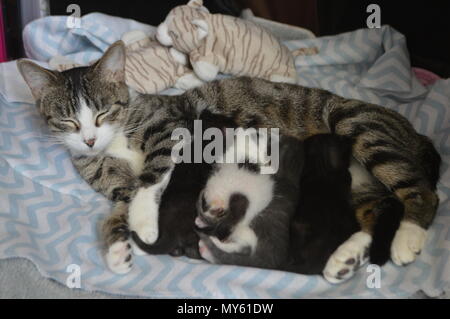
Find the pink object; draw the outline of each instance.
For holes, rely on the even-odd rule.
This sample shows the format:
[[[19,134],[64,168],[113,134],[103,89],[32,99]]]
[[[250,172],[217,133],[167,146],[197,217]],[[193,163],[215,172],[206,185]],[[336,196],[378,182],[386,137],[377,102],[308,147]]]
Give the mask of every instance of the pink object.
[[[441,79],[440,77],[432,72],[421,68],[413,67],[412,69],[415,75],[421,83],[422,85],[427,86],[434,84],[437,80]]]
[[[5,32],[3,16],[3,5],[1,0],[0,1],[0,62],[6,62],[7,60],[7,54],[5,38]]]

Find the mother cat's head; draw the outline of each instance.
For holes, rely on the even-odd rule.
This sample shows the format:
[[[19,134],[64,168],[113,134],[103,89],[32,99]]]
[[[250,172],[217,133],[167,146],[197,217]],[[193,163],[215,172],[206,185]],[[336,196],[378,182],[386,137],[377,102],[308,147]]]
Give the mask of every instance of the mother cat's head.
[[[109,48],[100,60],[88,67],[80,67],[61,72],[48,70],[26,60],[19,60],[16,65],[30,88],[39,111],[45,120],[52,133],[75,154],[84,155],[95,155],[105,149],[110,143],[118,129],[122,127],[125,113],[125,109],[128,103],[129,95],[125,80],[125,50],[122,42],[118,41]]]

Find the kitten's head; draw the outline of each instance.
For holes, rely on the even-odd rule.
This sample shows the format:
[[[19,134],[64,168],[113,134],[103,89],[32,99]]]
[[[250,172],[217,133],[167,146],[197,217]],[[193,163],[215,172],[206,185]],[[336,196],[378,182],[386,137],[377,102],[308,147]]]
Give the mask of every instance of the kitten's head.
[[[216,225],[221,223],[225,220],[231,220],[234,225],[245,216],[249,221],[259,213],[269,204],[273,197],[274,182],[270,175],[257,173],[237,164],[218,164],[214,173],[208,180],[204,189],[199,196],[197,208],[198,215],[195,223],[198,228],[205,228],[212,225]]]
[[[101,152],[110,144],[116,131],[123,126],[124,116],[129,97],[127,87],[125,83],[125,52],[123,43],[119,41],[112,45],[99,61],[88,67],[80,67],[61,72],[48,70],[26,60],[19,60],[16,65],[30,88],[39,111],[45,120],[50,130],[60,142],[66,145],[73,154],[80,155],[95,155]]]
[[[326,176],[333,172],[338,172],[342,171],[347,172],[349,167],[352,149],[352,141],[346,137],[333,134],[318,134],[308,138],[304,141],[305,165],[304,173],[311,173]]]

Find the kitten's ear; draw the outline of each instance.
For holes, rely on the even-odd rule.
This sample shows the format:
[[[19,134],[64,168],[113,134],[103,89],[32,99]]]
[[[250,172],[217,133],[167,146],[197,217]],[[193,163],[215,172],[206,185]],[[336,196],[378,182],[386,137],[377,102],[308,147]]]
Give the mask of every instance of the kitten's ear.
[[[44,68],[30,61],[22,59],[19,59],[16,63],[17,67],[31,91],[33,96],[37,100],[41,99],[44,91],[49,87],[58,85],[60,82],[58,81],[59,77],[59,73]]]
[[[92,71],[95,75],[100,77],[102,80],[112,82],[125,82],[125,46],[123,41],[119,40],[111,45],[104,54],[92,67]]]

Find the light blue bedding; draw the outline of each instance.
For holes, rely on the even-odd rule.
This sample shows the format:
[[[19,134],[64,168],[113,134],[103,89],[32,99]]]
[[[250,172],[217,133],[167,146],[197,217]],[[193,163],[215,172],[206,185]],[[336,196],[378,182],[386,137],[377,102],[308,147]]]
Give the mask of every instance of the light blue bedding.
[[[450,286],[450,169],[450,80],[441,80],[428,88],[423,87],[412,75],[404,37],[389,27],[378,29],[357,31],[336,36],[287,42],[290,49],[317,46],[320,52],[318,56],[298,57],[297,62],[300,84],[328,89],[341,95],[379,104],[397,110],[408,118],[418,131],[431,137],[443,158],[442,177],[438,186],[441,202],[438,214],[429,232],[426,247],[416,262],[406,267],[398,267],[390,263],[383,268],[380,288],[369,288],[365,283],[370,274],[364,266],[352,280],[337,286],[330,285],[318,276],[304,276],[284,272],[233,266],[222,266],[167,256],[150,256],[136,257],[134,269],[126,276],[115,275],[106,269],[100,253],[97,232],[98,221],[109,211],[110,205],[101,195],[97,194],[77,175],[64,148],[45,139],[47,132],[33,105],[19,102],[8,102],[4,96],[0,96],[0,259],[18,256],[28,258],[36,264],[43,275],[64,283],[69,278],[68,265],[79,265],[81,272],[81,288],[120,294],[155,297],[258,298],[274,298],[333,297],[344,298],[367,297],[407,297],[422,288],[429,296],[436,296]],[[54,43],[57,52],[58,38],[47,44]],[[44,49],[40,48],[42,57],[46,54]]]

